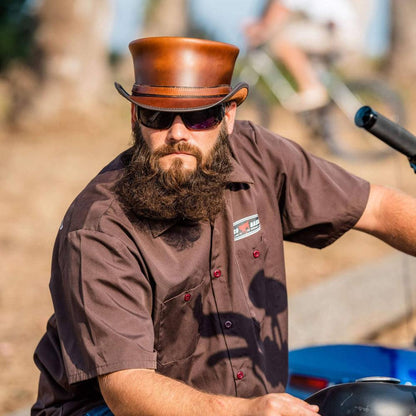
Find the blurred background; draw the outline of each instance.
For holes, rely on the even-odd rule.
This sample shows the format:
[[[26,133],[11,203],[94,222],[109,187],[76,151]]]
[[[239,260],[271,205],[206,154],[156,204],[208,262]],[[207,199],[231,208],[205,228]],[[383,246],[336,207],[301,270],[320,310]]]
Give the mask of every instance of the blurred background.
[[[214,38],[238,44],[241,49],[240,60],[245,56],[244,26],[260,17],[260,2],[237,1],[147,0],[2,0],[0,6],[0,337],[0,416],[30,406],[35,399],[38,374],[32,360],[33,351],[43,333],[52,310],[48,289],[50,260],[55,235],[67,207],[86,184],[105,164],[130,145],[130,105],[115,92],[113,81],[119,81],[128,91],[135,80],[128,48],[129,41],[142,36],[174,36],[189,35]],[[414,86],[416,79],[416,27],[413,23],[416,16],[416,2],[405,0],[351,0],[358,11],[361,47],[338,63],[343,75],[351,78],[363,76],[383,81],[400,95],[406,111],[406,128],[416,133],[416,123],[412,117],[416,93]],[[391,249],[369,237],[353,232],[326,249],[319,251],[286,244],[289,295],[295,294],[344,270],[373,262],[392,254]],[[414,176],[405,157],[393,154],[383,159],[367,161],[348,160],[333,154],[323,145],[312,140],[297,115],[274,102],[269,107],[272,117],[270,128],[301,143],[310,150],[373,182],[396,187],[416,196]],[[386,343],[411,347],[416,328],[411,312],[406,316],[357,341]],[[211,18],[205,27],[204,17]]]

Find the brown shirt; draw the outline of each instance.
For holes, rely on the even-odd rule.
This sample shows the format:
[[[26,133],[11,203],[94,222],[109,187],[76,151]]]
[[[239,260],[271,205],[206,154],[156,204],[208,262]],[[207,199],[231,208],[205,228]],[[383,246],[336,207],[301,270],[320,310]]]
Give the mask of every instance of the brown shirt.
[[[234,169],[225,195],[226,209],[213,224],[188,225],[132,219],[121,208],[111,189],[123,169],[121,158],[117,158],[93,179],[71,205],[60,228],[54,249],[50,287],[55,311],[34,356],[41,373],[38,400],[31,412],[38,415],[63,414],[80,415],[103,402],[96,379],[97,375],[132,368],[149,368],[208,392],[247,397],[283,391],[287,378],[287,303],[283,251],[283,239],[321,248],[333,242],[356,223],[365,208],[369,190],[368,183],[327,162],[306,153],[296,144],[246,122],[237,122],[230,140],[234,158]]]

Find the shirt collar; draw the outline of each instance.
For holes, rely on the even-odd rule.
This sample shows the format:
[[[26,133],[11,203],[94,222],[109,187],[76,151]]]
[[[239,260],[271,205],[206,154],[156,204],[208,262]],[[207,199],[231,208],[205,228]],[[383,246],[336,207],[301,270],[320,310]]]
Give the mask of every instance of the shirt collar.
[[[242,183],[253,184],[254,182],[253,180],[237,161],[233,158],[231,160],[232,167],[232,171],[230,175],[230,183]]]

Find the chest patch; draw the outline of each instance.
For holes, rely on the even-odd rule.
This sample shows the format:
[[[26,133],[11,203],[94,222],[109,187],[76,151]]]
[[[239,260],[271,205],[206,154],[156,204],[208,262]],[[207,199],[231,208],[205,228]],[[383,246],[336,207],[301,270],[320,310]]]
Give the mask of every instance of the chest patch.
[[[254,214],[254,215],[241,219],[233,223],[234,241],[238,241],[239,240],[247,237],[258,232],[261,228],[259,219],[258,214]]]

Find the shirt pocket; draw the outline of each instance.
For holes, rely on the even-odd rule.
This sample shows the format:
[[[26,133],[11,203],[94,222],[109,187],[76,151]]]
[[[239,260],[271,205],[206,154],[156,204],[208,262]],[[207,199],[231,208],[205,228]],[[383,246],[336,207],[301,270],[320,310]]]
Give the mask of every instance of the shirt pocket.
[[[236,242],[236,254],[240,277],[248,299],[248,304],[250,313],[257,325],[261,327],[265,317],[276,312],[276,306],[273,299],[281,298],[281,294],[285,289],[282,284],[278,282],[276,268],[272,274],[271,268],[266,265],[270,260],[268,257],[268,247],[263,231],[258,232],[258,233]]]
[[[183,292],[163,302],[161,306],[159,327],[157,333],[157,340],[155,345],[157,352],[157,360],[159,365],[167,365],[171,363],[186,359],[193,355],[200,338],[199,330],[202,318],[202,303],[201,284],[199,286]]]

